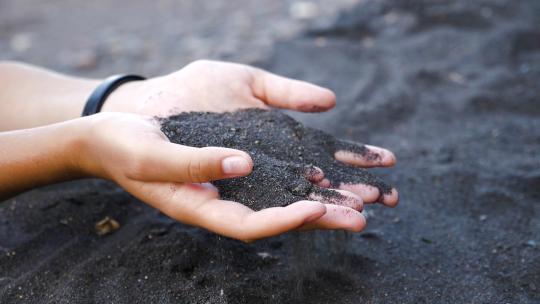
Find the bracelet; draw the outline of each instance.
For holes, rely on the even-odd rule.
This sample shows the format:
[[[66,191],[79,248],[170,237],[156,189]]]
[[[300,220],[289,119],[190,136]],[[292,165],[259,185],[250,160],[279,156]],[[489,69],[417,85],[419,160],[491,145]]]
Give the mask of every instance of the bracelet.
[[[132,81],[136,81],[145,80],[146,78],[141,76],[135,75],[115,75],[109,77],[98,86],[92,93],[87,100],[82,113],[82,116],[86,116],[95,114],[99,112],[108,96],[116,89],[123,84]]]

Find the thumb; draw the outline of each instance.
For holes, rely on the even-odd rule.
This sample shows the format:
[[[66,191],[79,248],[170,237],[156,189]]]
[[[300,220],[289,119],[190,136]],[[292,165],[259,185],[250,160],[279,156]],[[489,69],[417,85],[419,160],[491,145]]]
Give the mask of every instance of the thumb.
[[[165,142],[154,143],[151,147],[146,149],[143,156],[138,160],[132,175],[127,174],[130,178],[142,181],[183,182],[198,183],[207,182],[220,179],[236,177],[248,175],[252,170],[253,166],[253,162],[250,156],[245,152],[233,149],[216,147],[209,147],[199,148],[186,146],[163,141]]]

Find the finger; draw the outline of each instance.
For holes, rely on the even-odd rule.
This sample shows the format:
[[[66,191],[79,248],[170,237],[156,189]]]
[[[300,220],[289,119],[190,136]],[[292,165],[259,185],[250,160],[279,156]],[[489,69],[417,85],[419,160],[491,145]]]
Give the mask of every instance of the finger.
[[[398,204],[399,200],[399,196],[397,190],[394,188],[391,189],[389,193],[385,193],[381,196],[379,189],[375,187],[370,185],[360,184],[352,184],[342,183],[339,185],[339,189],[347,190],[360,196],[365,203],[373,203],[379,201],[386,206],[390,207],[394,207]]]
[[[255,97],[261,100],[270,106],[306,112],[319,112],[328,110],[334,107],[336,102],[335,94],[331,91],[325,88],[306,82],[283,77],[268,72],[260,69],[253,69],[253,75],[252,90]]]
[[[309,196],[310,199],[321,202],[321,203],[338,205],[348,207],[360,211],[363,209],[363,202],[360,196],[348,191],[344,190],[330,190],[324,189],[324,191],[319,191],[311,193]]]
[[[329,179],[325,178],[315,184],[318,186],[324,188],[329,188],[331,185],[331,183]]]
[[[157,142],[146,148],[142,154],[134,164],[128,176],[136,180],[149,181],[191,182],[198,183],[233,177],[244,176],[250,173],[253,167],[253,162],[250,156],[246,153],[242,151],[227,148],[211,147],[198,148],[180,145],[165,141],[161,142]]]
[[[324,174],[322,170],[318,167],[314,166],[307,166],[303,168],[303,172],[302,173],[306,179],[313,183],[317,183],[321,182],[324,178]]]
[[[334,155],[335,159],[344,163],[355,166],[364,167],[387,167],[394,166],[396,162],[395,155],[389,150],[378,147],[368,145],[364,145],[365,149],[359,150],[352,150],[341,149],[335,152]]]
[[[285,207],[273,207],[256,212],[245,206],[236,202],[220,200],[216,191],[201,184],[190,184],[151,182],[128,181],[121,186],[138,198],[161,211],[172,218],[187,224],[201,227],[222,235],[245,241],[249,241],[272,236],[296,229],[309,222],[316,220],[326,213],[326,206],[320,202],[310,201],[300,201]]]
[[[398,191],[394,188],[392,188],[390,193],[385,193],[381,198],[381,203],[382,203],[386,206],[394,208],[399,202],[399,196]]]
[[[215,199],[208,202],[203,207],[199,209],[201,213],[198,222],[200,226],[222,235],[245,241],[251,241],[281,234],[298,228],[305,224],[318,219],[326,213],[326,208],[322,203],[311,201],[300,201],[284,207],[276,207],[264,209],[256,212],[239,203]]]
[[[314,221],[307,223],[298,229],[301,230],[326,229],[332,230],[341,229],[356,232],[363,230],[366,225],[366,220],[363,214],[350,208],[343,206],[327,204],[326,206],[327,212],[320,218]]]
[[[341,183],[338,188],[344,190],[349,191],[356,194],[361,197],[364,203],[373,203],[377,201],[380,197],[380,193],[379,189],[373,186],[369,185],[361,184],[357,184]]]

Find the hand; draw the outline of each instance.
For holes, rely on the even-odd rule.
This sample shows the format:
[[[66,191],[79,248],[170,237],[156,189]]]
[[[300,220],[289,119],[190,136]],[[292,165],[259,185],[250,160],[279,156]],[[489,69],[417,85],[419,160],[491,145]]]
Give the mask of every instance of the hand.
[[[220,200],[218,193],[211,185],[204,183],[213,180],[247,175],[251,172],[253,164],[249,155],[241,151],[218,147],[195,148],[171,143],[160,129],[159,123],[154,118],[133,114],[102,113],[81,119],[89,126],[83,129],[83,139],[75,153],[77,166],[84,174],[113,180],[131,194],[173,218],[184,223],[205,228],[219,234],[245,241],[249,241],[271,236],[297,229],[346,229],[359,232],[365,225],[365,218],[357,210],[362,209],[362,200],[356,195],[346,191],[339,191],[349,197],[348,203],[354,205],[354,209],[344,206],[328,205],[315,201],[300,201],[285,207],[270,208],[255,212],[242,204],[230,201]]]
[[[108,98],[103,107],[103,111],[129,112],[155,116],[168,116],[172,114],[189,111],[200,111],[219,112],[232,111],[245,108],[264,108],[269,106],[306,112],[326,111],[335,106],[335,96],[332,91],[306,82],[285,78],[250,66],[231,63],[201,60],[193,62],[180,70],[168,75],[154,78],[144,81],[131,82],[123,85]]]

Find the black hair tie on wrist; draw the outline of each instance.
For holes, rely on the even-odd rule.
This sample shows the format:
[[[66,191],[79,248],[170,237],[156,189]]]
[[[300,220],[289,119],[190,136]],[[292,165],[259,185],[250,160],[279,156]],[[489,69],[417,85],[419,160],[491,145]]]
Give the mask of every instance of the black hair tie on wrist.
[[[123,84],[132,81],[136,81],[145,80],[146,78],[141,76],[135,75],[115,75],[109,77],[100,84],[92,93],[87,100],[82,113],[82,116],[87,116],[95,114],[99,112],[108,96],[116,89]]]

